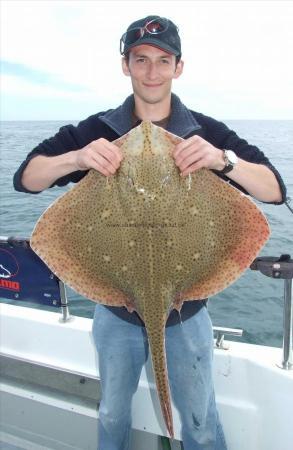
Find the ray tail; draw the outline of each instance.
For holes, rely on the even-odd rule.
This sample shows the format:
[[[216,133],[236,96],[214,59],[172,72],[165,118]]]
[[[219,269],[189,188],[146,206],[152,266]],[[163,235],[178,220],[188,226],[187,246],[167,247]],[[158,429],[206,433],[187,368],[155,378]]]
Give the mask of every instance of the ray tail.
[[[161,326],[155,325],[152,320],[152,324],[148,325],[146,322],[146,328],[148,335],[150,349],[157,390],[162,412],[167,429],[169,434],[172,439],[174,438],[173,419],[172,413],[170,391],[168,376],[166,356],[165,345],[165,323]]]

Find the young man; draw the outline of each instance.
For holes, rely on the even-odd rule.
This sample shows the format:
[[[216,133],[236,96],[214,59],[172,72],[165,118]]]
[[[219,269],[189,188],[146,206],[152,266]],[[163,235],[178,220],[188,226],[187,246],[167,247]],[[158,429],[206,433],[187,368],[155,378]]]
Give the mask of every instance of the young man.
[[[70,182],[77,182],[92,168],[107,176],[112,176],[120,166],[122,153],[112,142],[135,126],[142,120],[149,120],[186,139],[174,149],[174,160],[183,176],[204,167],[210,169],[243,191],[264,202],[281,203],[285,200],[285,187],[279,174],[262,152],[239,137],[222,123],[186,108],[171,91],[173,79],[179,78],[182,74],[181,45],[177,27],[170,20],[150,15],[131,24],[121,39],[122,69],[125,75],[131,78],[133,93],[123,104],[116,109],[98,113],[79,123],[77,127],[70,125],[61,128],[55,136],[43,142],[31,152],[15,174],[14,183],[16,189],[25,192],[36,193],[54,185],[62,186]],[[168,319],[166,329],[166,348],[170,386],[173,400],[180,414],[182,425],[182,438],[185,450],[223,450],[227,448],[216,408],[212,376],[213,336],[211,322],[206,307],[206,300],[183,303],[180,317],[174,309]],[[148,342],[143,324],[135,312],[131,314],[124,308],[97,305],[93,325],[93,335],[99,356],[102,396],[99,413],[99,450],[125,450],[129,448],[129,436],[131,425],[131,401],[138,384],[142,367],[148,357]]]

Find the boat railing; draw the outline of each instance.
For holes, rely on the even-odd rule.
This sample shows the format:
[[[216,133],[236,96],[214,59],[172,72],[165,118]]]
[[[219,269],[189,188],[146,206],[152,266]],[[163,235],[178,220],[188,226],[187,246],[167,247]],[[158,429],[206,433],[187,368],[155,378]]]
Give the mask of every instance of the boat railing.
[[[61,316],[60,321],[65,323],[71,320],[65,284],[57,276],[53,274],[43,261],[34,253],[29,244],[29,238],[0,237],[0,298],[19,301],[27,301],[43,305],[61,308]],[[276,365],[285,370],[293,370],[293,364],[292,346],[293,340],[292,332],[293,328],[292,288],[293,268],[293,261],[289,255],[282,255],[278,257],[259,257],[254,260],[250,268],[272,278],[284,280],[283,332],[283,354],[281,363]],[[222,327],[213,327],[216,338],[215,347],[226,351],[230,346],[224,341],[225,335],[242,336],[244,330]]]
[[[281,364],[278,366],[285,370],[292,370],[293,368],[292,341],[293,343],[293,328],[292,291],[293,265],[293,261],[289,255],[286,254],[279,257],[259,257],[255,259],[250,267],[253,270],[257,270],[266,276],[276,279],[284,279],[284,290],[283,321],[283,356]]]

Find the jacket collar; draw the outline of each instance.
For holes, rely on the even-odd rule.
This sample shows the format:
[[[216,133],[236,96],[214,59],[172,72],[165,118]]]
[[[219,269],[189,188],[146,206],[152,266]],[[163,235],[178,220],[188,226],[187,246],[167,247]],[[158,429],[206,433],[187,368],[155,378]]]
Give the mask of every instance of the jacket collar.
[[[201,127],[192,114],[181,101],[178,96],[172,93],[171,96],[171,114],[167,129],[170,132],[181,137],[185,137],[197,130],[201,128]],[[134,108],[134,94],[128,96],[122,105],[115,109],[110,110],[99,116],[99,119],[105,123],[111,128],[120,136],[126,134],[132,127],[132,116]]]

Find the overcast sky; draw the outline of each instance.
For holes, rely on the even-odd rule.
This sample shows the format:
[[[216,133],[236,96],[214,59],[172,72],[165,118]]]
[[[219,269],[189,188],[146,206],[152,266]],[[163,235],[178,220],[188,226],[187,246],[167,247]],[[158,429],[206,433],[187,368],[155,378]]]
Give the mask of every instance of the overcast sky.
[[[120,36],[132,21],[150,14],[156,14],[170,18],[178,25],[181,37],[185,66],[183,75],[173,83],[173,90],[189,108],[220,119],[293,119],[293,1],[195,1],[115,1],[1,0],[1,56],[2,88],[1,115],[2,120],[80,120],[96,112],[118,106],[131,91],[130,80],[121,73],[119,49]]]

